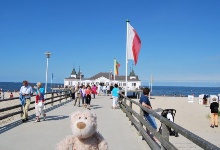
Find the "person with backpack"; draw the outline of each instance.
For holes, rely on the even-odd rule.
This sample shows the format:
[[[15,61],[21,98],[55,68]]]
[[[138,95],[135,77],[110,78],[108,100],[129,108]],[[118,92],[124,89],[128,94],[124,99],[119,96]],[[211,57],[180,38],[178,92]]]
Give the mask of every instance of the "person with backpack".
[[[219,103],[215,100],[217,100],[215,96],[212,100],[213,101],[210,105],[211,113],[211,127],[210,125],[211,128],[218,127],[218,113]]]

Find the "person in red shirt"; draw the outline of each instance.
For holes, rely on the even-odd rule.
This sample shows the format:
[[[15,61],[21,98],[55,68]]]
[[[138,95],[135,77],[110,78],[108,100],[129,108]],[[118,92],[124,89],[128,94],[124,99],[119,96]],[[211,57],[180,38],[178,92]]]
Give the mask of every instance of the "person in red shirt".
[[[91,110],[90,109],[90,105],[91,99],[92,90],[90,86],[88,86],[85,92],[86,94],[86,101],[87,109]]]
[[[95,99],[95,95],[97,94],[97,88],[95,84],[94,84],[92,88],[93,99],[94,97]]]

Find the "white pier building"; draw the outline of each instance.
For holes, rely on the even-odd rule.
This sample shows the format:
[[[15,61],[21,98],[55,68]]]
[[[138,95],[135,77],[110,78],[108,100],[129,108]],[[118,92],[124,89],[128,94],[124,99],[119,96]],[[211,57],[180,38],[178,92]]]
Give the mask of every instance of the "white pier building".
[[[81,74],[80,67],[78,72],[77,74],[75,68],[73,68],[70,77],[64,79],[64,87],[67,87],[79,85],[85,85],[89,84],[90,85],[96,84],[97,85],[101,84],[104,85],[108,85],[116,83],[120,86],[119,87],[125,88],[126,86],[126,76],[122,76],[122,75],[115,76],[115,80],[112,78],[114,78],[112,73],[110,72],[101,72],[89,78],[84,78],[84,76],[85,75]],[[137,75],[135,75],[133,68],[130,72],[130,73],[127,78],[127,84],[128,90],[132,90],[139,89],[139,88],[141,85],[141,79],[140,81]]]

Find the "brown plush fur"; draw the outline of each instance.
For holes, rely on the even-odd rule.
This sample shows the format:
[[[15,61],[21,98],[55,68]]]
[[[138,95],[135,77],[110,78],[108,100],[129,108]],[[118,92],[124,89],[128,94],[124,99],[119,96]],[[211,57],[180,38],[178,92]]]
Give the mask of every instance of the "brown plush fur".
[[[79,112],[72,113],[70,117],[71,119],[71,126],[73,134],[68,136],[60,142],[57,144],[56,149],[59,150],[107,150],[108,148],[107,142],[105,140],[101,134],[96,131],[97,127],[97,118],[95,114],[91,112],[87,111],[81,112],[77,111]],[[86,126],[82,129],[80,129],[79,125],[77,124],[83,124]]]

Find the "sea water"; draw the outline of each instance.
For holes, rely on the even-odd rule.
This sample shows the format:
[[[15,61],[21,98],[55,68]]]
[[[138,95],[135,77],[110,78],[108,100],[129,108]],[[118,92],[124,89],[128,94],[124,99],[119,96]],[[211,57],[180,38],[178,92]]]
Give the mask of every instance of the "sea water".
[[[195,95],[193,96],[197,97],[201,94],[213,95],[217,95],[220,94],[220,87],[193,87],[175,86],[153,86],[152,88],[151,95],[154,96],[174,96],[187,97],[189,95]],[[132,95],[134,93],[128,93],[128,95]],[[148,86],[144,86],[142,87],[146,87]]]
[[[3,92],[8,92],[8,91],[12,92],[16,91],[20,91],[21,86],[23,86],[22,82],[0,82],[0,90],[1,88]],[[63,84],[61,83],[52,83],[54,84],[48,83],[47,86],[47,92],[51,92],[51,87],[60,87],[62,86],[63,88]],[[30,83],[30,85],[35,86],[36,86],[36,83]],[[45,83],[42,83],[42,87],[45,87]]]
[[[216,95],[220,94],[220,87],[194,87],[176,86],[153,86],[152,89],[151,95],[158,96],[184,96],[193,95],[197,97],[201,94]],[[21,86],[22,86],[22,82],[0,82],[0,89],[1,89],[5,92],[9,91],[13,92],[15,91],[19,91]],[[47,86],[47,91],[49,92],[51,91],[51,87],[63,87],[63,84],[61,83],[52,83],[54,84],[48,83]],[[36,85],[36,83],[31,83],[31,85]],[[46,84],[42,83],[42,86],[45,87],[45,85]],[[133,94],[132,92],[131,94]]]

